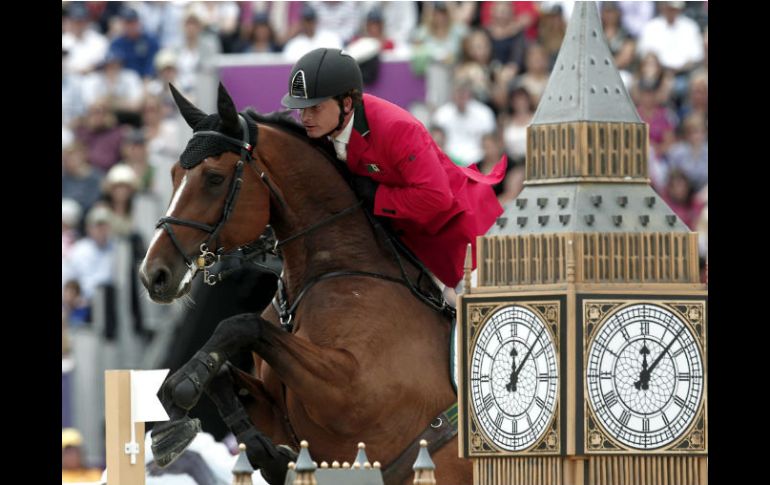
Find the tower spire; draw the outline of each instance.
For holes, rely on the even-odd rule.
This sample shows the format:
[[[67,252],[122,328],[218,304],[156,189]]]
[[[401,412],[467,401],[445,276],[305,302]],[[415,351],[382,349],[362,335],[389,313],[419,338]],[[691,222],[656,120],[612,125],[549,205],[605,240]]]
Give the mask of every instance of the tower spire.
[[[594,1],[576,2],[565,36],[564,42],[555,62],[554,67],[545,90],[531,124],[561,123],[581,121],[641,123],[642,122],[614,64],[612,55],[605,39],[597,6]]]

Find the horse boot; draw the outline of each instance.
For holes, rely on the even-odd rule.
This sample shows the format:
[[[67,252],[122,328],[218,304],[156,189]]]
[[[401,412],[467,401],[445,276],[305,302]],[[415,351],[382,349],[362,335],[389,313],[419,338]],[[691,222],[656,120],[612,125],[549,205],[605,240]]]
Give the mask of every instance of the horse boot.
[[[153,427],[152,436],[152,449],[155,461],[161,468],[166,467],[176,460],[190,444],[201,430],[200,419],[191,419],[186,413],[196,405],[205,388],[225,361],[224,356],[215,352],[207,353],[200,350],[188,363],[166,380],[161,389],[161,402],[169,415],[170,419]]]
[[[230,365],[226,362],[206,390],[207,395],[215,404],[221,417],[235,436],[238,442],[246,445],[246,453],[250,463],[255,469],[259,469],[264,479],[271,485],[283,485],[289,462],[296,462],[298,454],[286,445],[275,446],[271,440],[255,428],[244,408],[234,389],[234,382],[230,373]]]

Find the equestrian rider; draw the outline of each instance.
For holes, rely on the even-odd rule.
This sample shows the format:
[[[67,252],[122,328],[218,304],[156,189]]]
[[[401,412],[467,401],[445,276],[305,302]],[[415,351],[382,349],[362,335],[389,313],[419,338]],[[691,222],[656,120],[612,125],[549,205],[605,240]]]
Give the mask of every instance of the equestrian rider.
[[[440,281],[450,288],[455,288],[462,278],[467,244],[473,244],[473,267],[476,267],[475,254],[476,236],[485,234],[503,210],[490,186],[501,180],[505,172],[505,160],[497,165],[490,175],[483,175],[475,168],[463,168],[453,163],[439,148],[423,125],[406,110],[385,100],[363,92],[362,76],[358,65],[352,57],[339,49],[319,48],[306,54],[293,65],[289,80],[289,92],[281,99],[284,107],[301,110],[301,121],[309,137],[316,139],[326,137],[332,141],[337,155],[354,175],[351,184],[368,209],[376,216],[388,218],[392,228],[401,240]]]

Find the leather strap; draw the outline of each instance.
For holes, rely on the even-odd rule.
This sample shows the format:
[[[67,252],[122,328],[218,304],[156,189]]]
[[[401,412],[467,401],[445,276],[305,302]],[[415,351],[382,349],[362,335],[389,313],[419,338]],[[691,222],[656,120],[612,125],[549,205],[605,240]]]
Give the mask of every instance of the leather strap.
[[[428,442],[428,450],[431,455],[457,435],[458,431],[457,423],[458,419],[458,413],[457,403],[455,403],[434,419],[424,431],[392,462],[383,468],[383,482],[388,483],[402,483],[414,474],[412,468],[419,452],[420,441],[424,439]]]

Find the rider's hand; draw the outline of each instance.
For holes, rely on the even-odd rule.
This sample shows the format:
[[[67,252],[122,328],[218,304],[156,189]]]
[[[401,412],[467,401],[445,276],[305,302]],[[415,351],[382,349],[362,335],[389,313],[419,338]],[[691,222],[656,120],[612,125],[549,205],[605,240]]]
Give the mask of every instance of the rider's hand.
[[[351,186],[356,194],[363,203],[363,204],[369,211],[373,212],[376,191],[379,184],[367,176],[353,175],[351,181]]]

